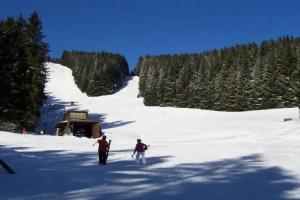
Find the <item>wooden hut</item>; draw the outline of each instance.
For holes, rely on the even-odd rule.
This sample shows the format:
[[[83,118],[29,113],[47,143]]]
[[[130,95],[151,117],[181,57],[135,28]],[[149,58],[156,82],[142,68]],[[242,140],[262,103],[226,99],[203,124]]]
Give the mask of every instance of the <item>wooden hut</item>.
[[[67,135],[71,135],[79,137],[97,138],[101,136],[101,130],[99,121],[95,120],[89,120],[88,117],[88,111],[81,111],[69,110],[64,114],[63,121],[57,123],[55,127],[56,129],[56,135],[60,136]]]

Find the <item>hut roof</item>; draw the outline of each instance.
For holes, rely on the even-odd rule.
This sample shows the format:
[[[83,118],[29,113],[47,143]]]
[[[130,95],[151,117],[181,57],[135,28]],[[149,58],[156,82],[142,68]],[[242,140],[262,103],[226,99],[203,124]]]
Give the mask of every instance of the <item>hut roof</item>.
[[[92,124],[96,124],[100,122],[96,120],[88,120],[76,119],[72,119],[68,121],[65,120],[65,121],[58,122],[55,126],[55,128],[59,128],[67,124],[68,122],[73,123],[81,123]]]

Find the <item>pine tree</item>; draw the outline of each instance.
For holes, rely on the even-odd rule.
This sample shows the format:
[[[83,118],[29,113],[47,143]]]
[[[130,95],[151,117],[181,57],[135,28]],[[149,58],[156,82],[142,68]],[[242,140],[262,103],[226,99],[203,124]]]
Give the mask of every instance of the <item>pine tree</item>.
[[[26,21],[21,15],[18,19],[10,18],[0,23],[0,48],[0,61],[1,65],[0,69],[1,75],[1,96],[3,97],[0,101],[0,120],[12,121],[20,126],[26,126],[33,125],[38,121],[39,115],[39,109],[43,100],[43,92],[46,76],[46,71],[44,67],[47,51],[47,44],[42,42],[42,36],[39,40],[33,36],[41,36],[41,34],[29,34],[29,28],[33,32],[40,33],[41,29],[41,24],[37,17],[37,13],[33,13],[32,17]],[[32,22],[38,22],[36,27],[32,26]],[[42,50],[44,51],[37,51],[37,49]]]

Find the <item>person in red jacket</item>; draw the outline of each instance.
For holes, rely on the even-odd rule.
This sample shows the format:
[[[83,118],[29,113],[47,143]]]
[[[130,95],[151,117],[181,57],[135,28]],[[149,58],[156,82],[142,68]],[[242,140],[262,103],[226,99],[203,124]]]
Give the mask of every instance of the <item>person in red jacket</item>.
[[[136,158],[136,163],[137,163],[141,162],[139,161],[142,160],[142,163],[145,164],[146,164],[145,153],[146,149],[147,151],[148,146],[145,144],[141,142],[141,139],[137,139],[137,143],[134,150],[134,151],[132,156],[132,158],[137,151]]]
[[[109,148],[109,144],[106,140],[106,136],[103,136],[102,139],[100,139],[97,141],[99,145],[98,147],[99,163],[100,164],[106,165],[107,157],[107,153]]]

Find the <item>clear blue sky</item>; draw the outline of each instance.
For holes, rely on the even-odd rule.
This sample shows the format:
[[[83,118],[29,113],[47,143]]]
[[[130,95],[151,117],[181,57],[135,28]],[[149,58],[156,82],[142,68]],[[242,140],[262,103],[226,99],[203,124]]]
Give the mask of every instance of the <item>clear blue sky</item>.
[[[260,42],[264,40],[286,35],[300,36],[300,0],[0,0],[0,18],[5,18],[9,16],[17,16],[22,13],[26,18],[36,9],[43,23],[43,31],[46,36],[45,40],[50,44],[50,56],[59,57],[63,50],[108,51],[124,55],[128,61],[131,69],[136,66],[139,56],[149,55],[183,53],[192,53],[250,42]]]

